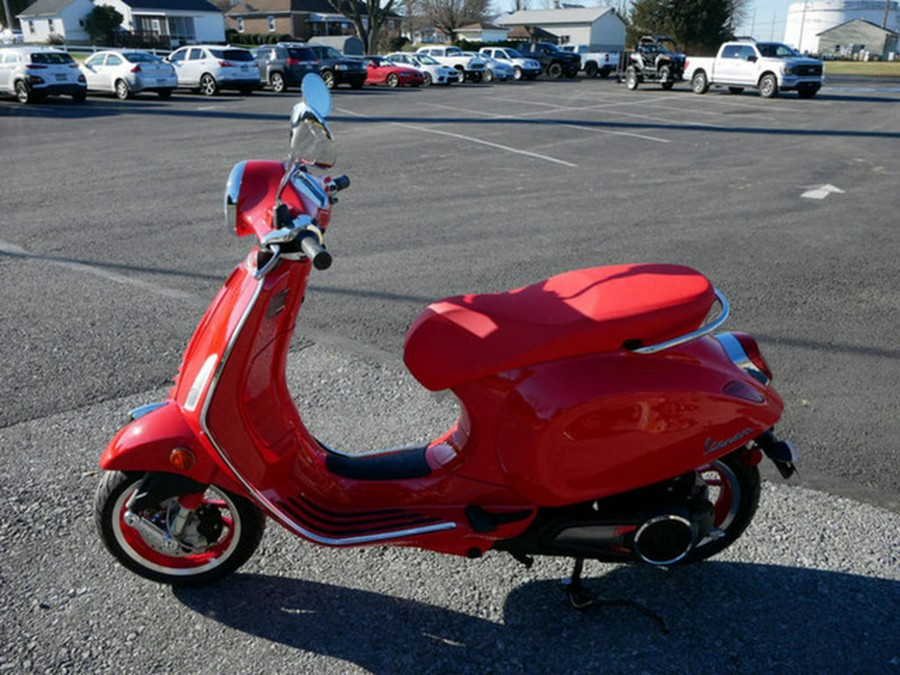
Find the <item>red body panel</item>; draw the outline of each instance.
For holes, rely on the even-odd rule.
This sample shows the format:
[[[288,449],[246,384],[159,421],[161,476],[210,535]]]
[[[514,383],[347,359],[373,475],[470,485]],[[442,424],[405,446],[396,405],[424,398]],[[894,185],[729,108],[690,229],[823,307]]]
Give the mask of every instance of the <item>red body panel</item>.
[[[389,75],[393,74],[398,76],[399,86],[420,86],[424,84],[424,77],[421,72],[415,69],[398,65],[385,61],[378,62],[374,61],[369,61],[367,65],[367,76],[364,84],[373,85],[385,84]]]
[[[409,331],[406,357],[414,374],[430,388],[452,387],[463,409],[457,425],[430,444],[424,454],[431,469],[420,477],[389,480],[351,479],[328,470],[329,451],[311,437],[294,405],[285,378],[286,359],[311,268],[308,259],[283,260],[264,278],[256,280],[254,252],[232,274],[209,308],[188,346],[169,404],[129,425],[115,438],[101,460],[103,468],[139,471],[174,471],[167,458],[172,447],[188,447],[198,456],[190,477],[250,496],[277,521],[299,535],[327,545],[386,542],[460,554],[487,550],[498,540],[519,535],[531,522],[538,507],[579,503],[648,485],[697,468],[744,445],[777,422],[783,406],[776,393],[737,368],[714,338],[705,338],[649,356],[622,350],[624,340],[659,341],[696,328],[710,307],[713,290],[703,275],[677,266],[625,266],[578,271],[509,293],[455,298],[432,305]],[[251,161],[246,168],[247,194],[241,193],[238,234],[265,234],[282,165]],[[471,506],[498,514],[520,514],[488,531],[476,531],[466,513]],[[295,212],[303,208],[296,193],[286,193]],[[436,524],[447,528],[419,534],[420,525]]]

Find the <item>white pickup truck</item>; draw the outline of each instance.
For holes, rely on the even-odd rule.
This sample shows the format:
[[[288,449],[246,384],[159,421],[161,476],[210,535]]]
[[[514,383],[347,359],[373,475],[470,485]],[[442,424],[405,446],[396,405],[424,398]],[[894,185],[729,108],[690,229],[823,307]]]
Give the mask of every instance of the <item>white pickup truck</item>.
[[[594,78],[598,76],[603,79],[616,70],[619,56],[618,52],[603,52],[591,51],[589,45],[566,45],[562,47],[563,50],[575,53],[581,55],[581,69],[587,78]]]
[[[716,57],[687,57],[684,78],[690,81],[692,90],[697,94],[705,94],[711,86],[726,86],[732,93],[739,94],[746,88],[757,88],[763,98],[775,98],[780,91],[797,91],[799,98],[813,98],[823,84],[823,63],[816,59],[804,57],[787,45],[773,42],[756,42],[748,39],[723,43]]]

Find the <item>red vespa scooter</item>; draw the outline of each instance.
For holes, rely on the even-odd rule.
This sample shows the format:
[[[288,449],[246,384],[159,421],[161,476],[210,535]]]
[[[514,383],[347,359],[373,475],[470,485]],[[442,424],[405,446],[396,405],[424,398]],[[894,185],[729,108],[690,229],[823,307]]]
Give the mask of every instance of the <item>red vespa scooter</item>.
[[[333,547],[377,545],[409,546],[476,558],[491,550],[505,551],[528,564],[534,555],[567,556],[577,560],[570,592],[575,603],[584,598],[579,579],[583,559],[669,566],[708,558],[735,541],[753,518],[761,491],[757,463],[766,454],[788,478],[794,470],[795,450],[771,433],[784,405],[769,383],[772,374],[754,339],[741,333],[713,333],[729,314],[726,300],[702,274],[687,267],[664,264],[633,264],[573,271],[506,293],[452,297],[430,305],[409,328],[403,352],[410,371],[429,390],[449,389],[459,398],[460,418],[450,430],[425,446],[349,455],[330,449],[308,432],[290,396],[285,377],[286,357],[312,268],[326,269],[332,260],[323,243],[336,193],[350,184],[346,177],[317,179],[308,169],[333,165],[333,137],[325,119],[331,108],[330,94],[318,77],[306,76],[303,101],[293,109],[290,162],[246,161],[233,167],[226,190],[226,217],[239,236],[254,235],[258,244],[225,282],[190,340],[168,400],[140,408],[106,448],[99,463],[106,470],[95,499],[95,520],[104,544],[125,567],[150,579],[175,584],[200,584],[224,577],[245,562],[259,545],[267,516],[307,541]],[[703,325],[717,301],[719,317]]]

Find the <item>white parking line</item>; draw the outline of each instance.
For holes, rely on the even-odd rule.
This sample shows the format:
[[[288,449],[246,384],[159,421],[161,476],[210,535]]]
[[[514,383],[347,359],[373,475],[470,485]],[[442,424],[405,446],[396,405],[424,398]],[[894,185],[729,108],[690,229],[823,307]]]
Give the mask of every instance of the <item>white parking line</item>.
[[[587,125],[560,121],[555,124],[559,126],[609,135],[632,137],[662,143],[670,143],[670,140],[633,132],[617,131],[592,127]],[[543,112],[525,113],[516,115],[489,113],[485,111],[462,109],[458,107],[427,103],[421,105],[451,110],[495,118],[518,119],[526,119],[533,116],[544,114]],[[588,110],[593,109],[590,107],[580,108],[559,106],[552,106],[561,112]]]
[[[564,160],[503,145],[461,134],[426,127],[407,123],[395,122],[385,122],[388,124],[399,127],[432,134],[450,137],[502,150],[509,152],[547,161],[557,164],[573,168],[578,168],[578,165]],[[366,119],[372,119],[372,116],[362,114],[357,112],[344,109],[337,109],[340,113]]]

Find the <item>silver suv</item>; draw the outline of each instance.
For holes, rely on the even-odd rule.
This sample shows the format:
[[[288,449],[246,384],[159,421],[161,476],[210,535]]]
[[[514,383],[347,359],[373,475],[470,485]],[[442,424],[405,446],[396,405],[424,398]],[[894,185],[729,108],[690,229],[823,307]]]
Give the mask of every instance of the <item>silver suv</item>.
[[[261,86],[259,67],[253,54],[247,49],[214,45],[194,45],[180,48],[166,58],[175,68],[179,87],[199,90],[203,95],[212,96],[222,89],[238,89],[243,95],[248,95]]]
[[[85,78],[76,62],[67,52],[57,49],[38,47],[9,47],[0,49],[0,94],[14,95],[22,104],[30,103],[49,95],[69,95],[77,102],[83,102],[86,97],[87,86]]]

